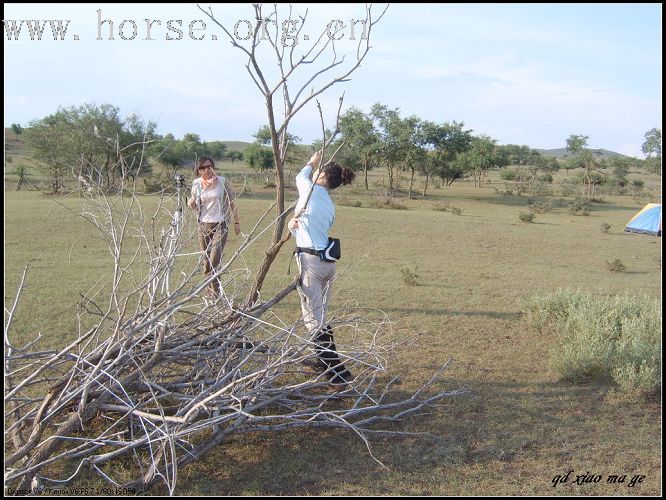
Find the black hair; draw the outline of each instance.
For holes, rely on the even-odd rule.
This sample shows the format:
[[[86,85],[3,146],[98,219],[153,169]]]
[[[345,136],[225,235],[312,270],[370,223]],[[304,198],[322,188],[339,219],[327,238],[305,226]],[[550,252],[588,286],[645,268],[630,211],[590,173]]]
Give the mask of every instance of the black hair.
[[[355,177],[355,173],[347,167],[343,167],[332,161],[321,168],[325,175],[325,176],[328,189],[335,189],[341,185],[347,185],[352,183]]]

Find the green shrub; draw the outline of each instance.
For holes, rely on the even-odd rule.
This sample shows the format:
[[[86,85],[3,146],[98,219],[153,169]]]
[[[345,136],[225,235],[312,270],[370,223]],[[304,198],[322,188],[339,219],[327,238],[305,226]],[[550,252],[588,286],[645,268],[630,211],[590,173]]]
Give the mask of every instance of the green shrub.
[[[541,181],[533,181],[529,187],[529,191],[536,196],[547,196],[552,195],[552,187],[548,183]]]
[[[394,198],[394,197],[383,194],[381,194],[373,197],[370,202],[370,206],[374,208],[389,209],[396,209],[403,210],[408,208],[402,203]]]
[[[449,211],[456,215],[460,215],[464,212],[464,208],[453,206],[452,208],[449,204],[449,202],[447,202],[443,204],[440,203],[433,206],[433,210],[446,212]]]
[[[374,188],[380,189],[384,189],[387,187],[387,183],[384,178],[380,178],[382,179],[371,180],[370,185]]]
[[[618,385],[621,391],[627,393],[636,393],[646,396],[658,394],[661,388],[661,306],[655,301],[651,306],[652,310],[640,317],[633,317],[625,318],[622,325],[623,332],[616,344],[616,357],[618,361],[612,372],[613,379]]]
[[[522,210],[519,214],[519,219],[524,222],[529,223],[533,222],[535,218],[535,214],[532,212],[522,212]]]
[[[604,222],[600,224],[600,229],[602,233],[606,234],[608,233],[610,228],[611,228],[611,224],[607,223],[608,222]]]
[[[17,181],[15,190],[20,190],[23,185],[32,184],[31,180],[29,179],[30,175],[27,167],[23,164],[19,164],[15,166],[13,173],[16,177]]]
[[[531,298],[528,305],[527,316],[533,326],[541,330],[548,328],[556,332],[557,344],[552,351],[551,360],[554,367],[567,379],[575,381],[592,379],[616,382],[621,391],[642,396],[658,394],[661,388],[661,300],[644,296],[626,296],[596,297],[585,291],[559,290],[554,293]]]
[[[611,271],[614,272],[623,272],[626,270],[626,266],[622,263],[620,259],[616,259],[610,262],[606,261],[607,268]]]
[[[590,211],[591,205],[590,200],[584,197],[579,196],[574,200],[572,201],[569,207],[569,212],[573,215],[579,215],[586,216],[590,215]]]
[[[408,268],[402,268],[401,272],[404,282],[409,286],[418,286],[418,281],[419,276],[416,272],[417,268],[413,272]]]
[[[551,212],[553,208],[553,203],[550,201],[542,202],[538,202],[534,200],[528,200],[528,206],[532,212],[540,214],[547,213]]]
[[[631,182],[631,187],[636,191],[641,191],[644,187],[644,181],[639,179],[633,179]]]
[[[342,206],[358,208],[362,207],[362,204],[360,200],[350,199],[345,196],[343,196],[336,200],[336,204],[340,206]]]
[[[505,189],[494,188],[495,193],[499,194],[503,196],[512,196],[514,195],[514,191],[512,187],[506,184],[505,185]]]
[[[571,196],[578,195],[580,194],[580,190],[576,185],[569,183],[563,183],[561,186],[562,195],[565,196]]]
[[[501,179],[508,181],[513,181],[517,179],[518,177],[518,173],[516,170],[512,169],[505,169],[500,172],[500,175]]]

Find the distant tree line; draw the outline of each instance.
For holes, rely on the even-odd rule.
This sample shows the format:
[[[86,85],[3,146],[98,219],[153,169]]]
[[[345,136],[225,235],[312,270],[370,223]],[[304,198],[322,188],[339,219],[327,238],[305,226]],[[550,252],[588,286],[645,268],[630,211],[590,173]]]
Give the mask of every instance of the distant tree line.
[[[400,171],[409,174],[408,197],[413,197],[416,176],[423,178],[423,196],[427,196],[428,188],[434,178],[438,178],[447,186],[462,178],[472,178],[476,186],[483,186],[488,171],[504,168],[509,165],[528,167],[534,179],[543,179],[561,167],[582,169],[581,182],[585,184],[588,198],[594,197],[595,187],[610,180],[622,187],[630,167],[634,166],[661,175],[661,129],[655,128],[646,133],[643,150],[648,159],[641,160],[620,156],[602,160],[596,151],[588,147],[588,135],[571,135],[567,140],[568,157],[563,162],[523,145],[498,145],[496,139],[484,134],[476,136],[459,121],[434,122],[414,116],[402,117],[399,109],[376,102],[367,114],[353,106],[340,116],[338,138],[328,149],[334,151],[340,148],[336,160],[363,174],[364,187],[369,190],[368,171],[383,168],[387,174],[389,195],[394,192]],[[157,163],[162,164],[171,177],[182,167],[192,165],[197,157],[205,155],[215,159],[244,160],[256,171],[265,174],[267,184],[275,167],[269,128],[265,125],[254,134],[255,140],[244,152],[229,151],[222,141],[202,141],[196,133],[186,133],[181,140],[171,134],[158,135],[155,122],[145,122],[134,113],[123,120],[119,115],[119,109],[111,105],[84,104],[78,107],[60,108],[56,113],[31,122],[25,130],[18,124],[11,124],[15,134],[22,134],[32,151],[38,167],[51,181],[55,193],[62,189],[64,178],[71,173],[108,189],[135,177],[149,175]],[[304,163],[314,149],[321,147],[321,140],[309,146],[300,144],[301,138],[287,133],[286,140],[287,154],[285,163],[292,166]],[[543,171],[546,176],[537,177],[537,170]]]
[[[137,177],[150,175],[156,163],[162,164],[171,176],[184,166],[191,165],[198,156],[210,156],[217,160],[227,159],[236,160],[242,158],[242,153],[235,151],[227,151],[226,145],[220,141],[204,142],[196,133],[186,133],[182,139],[176,139],[172,134],[160,135],[156,133],[156,124],[151,121],[143,121],[136,113],[122,119],[118,107],[107,104],[100,105],[86,104],[80,106],[61,108],[55,113],[40,119],[31,121],[28,128],[23,129],[19,124],[11,124],[15,134],[22,134],[35,159],[37,168],[49,178],[54,193],[63,190],[65,178],[72,174],[81,181],[109,190]]]
[[[344,143],[339,154],[340,161],[354,169],[363,172],[365,186],[368,190],[368,170],[384,168],[387,173],[389,194],[393,193],[399,172],[407,172],[409,176],[408,197],[413,197],[416,176],[423,178],[423,196],[427,196],[428,187],[434,178],[438,178],[447,186],[462,178],[473,177],[476,186],[482,186],[489,170],[498,169],[510,164],[526,165],[530,164],[546,166],[551,160],[544,158],[536,151],[526,146],[509,145],[503,146],[497,144],[497,140],[483,134],[474,137],[472,130],[466,129],[463,121],[437,122],[422,119],[414,115],[403,117],[398,108],[390,108],[383,104],[375,103],[367,115],[357,108],[351,107],[340,119],[341,138],[331,146],[335,149]]]

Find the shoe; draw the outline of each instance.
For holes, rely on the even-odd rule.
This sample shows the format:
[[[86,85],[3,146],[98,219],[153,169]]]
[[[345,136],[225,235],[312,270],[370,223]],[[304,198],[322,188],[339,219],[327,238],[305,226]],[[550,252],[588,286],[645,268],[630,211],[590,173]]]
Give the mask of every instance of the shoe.
[[[330,367],[323,361],[319,358],[317,358],[314,362],[314,366],[313,366],[318,373],[324,373],[328,371]]]
[[[334,385],[342,385],[340,386],[348,385],[354,378],[349,370],[345,369],[336,373],[334,377],[329,382]]]
[[[315,344],[316,344],[314,349],[318,356],[317,365],[323,372],[332,368],[335,373],[339,370],[334,369],[341,364],[333,339],[332,330],[329,325],[315,334],[313,338]]]

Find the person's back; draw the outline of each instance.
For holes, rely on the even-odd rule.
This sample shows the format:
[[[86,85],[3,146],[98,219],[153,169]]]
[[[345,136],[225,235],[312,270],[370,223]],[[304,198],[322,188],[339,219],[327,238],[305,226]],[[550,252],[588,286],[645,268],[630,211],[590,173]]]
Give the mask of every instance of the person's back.
[[[295,234],[297,247],[312,248],[316,250],[324,249],[328,242],[328,233],[335,220],[335,208],[326,187],[315,184],[310,180],[312,165],[306,165],[296,178],[296,182],[299,193],[299,200],[294,211],[299,215],[299,227]],[[307,199],[307,206],[304,208]]]

